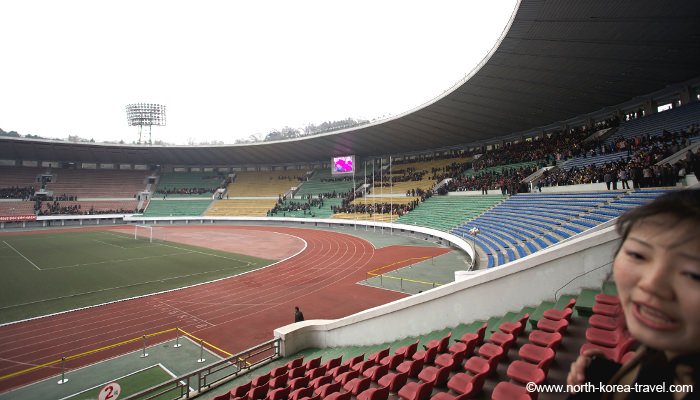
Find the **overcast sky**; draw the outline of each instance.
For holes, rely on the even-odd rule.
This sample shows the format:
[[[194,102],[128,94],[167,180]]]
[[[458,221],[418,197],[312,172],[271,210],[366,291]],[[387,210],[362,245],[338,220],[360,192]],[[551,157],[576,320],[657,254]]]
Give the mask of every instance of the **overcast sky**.
[[[179,144],[221,141],[227,143],[288,126],[296,128],[351,117],[371,120],[408,111],[447,91],[487,55],[504,29],[514,9],[516,0],[469,1],[465,0],[401,1],[166,1],[102,1],[0,1],[0,37],[0,129],[48,137],[67,138],[69,134],[98,141],[123,140],[130,143],[138,138],[138,127],[128,127],[124,107],[128,103],[151,102],[167,106],[167,127],[153,127],[153,139]]]

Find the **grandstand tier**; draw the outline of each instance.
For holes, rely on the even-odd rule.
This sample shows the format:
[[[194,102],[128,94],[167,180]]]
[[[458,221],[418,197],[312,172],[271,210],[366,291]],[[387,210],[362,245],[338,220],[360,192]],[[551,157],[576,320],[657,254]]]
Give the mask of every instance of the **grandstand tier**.
[[[276,199],[267,199],[261,198],[259,199],[241,199],[219,200],[215,200],[205,214],[207,216],[267,216],[269,212],[276,203]]]
[[[150,201],[143,215],[146,217],[177,216],[198,216],[203,214],[212,203],[211,199],[203,200],[162,200],[157,198]]]
[[[166,195],[169,197],[211,197],[215,190],[224,184],[226,177],[222,174],[214,172],[163,172],[158,179],[158,184],[155,192],[156,196],[161,195]]]

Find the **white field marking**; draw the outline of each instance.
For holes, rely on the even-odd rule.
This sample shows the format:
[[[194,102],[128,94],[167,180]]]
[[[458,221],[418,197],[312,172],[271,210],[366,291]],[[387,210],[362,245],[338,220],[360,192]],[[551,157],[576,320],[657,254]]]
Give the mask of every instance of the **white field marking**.
[[[223,256],[223,255],[209,253],[196,250],[183,248],[173,245],[162,243],[154,243],[153,246],[161,246],[173,248],[180,250],[183,250],[188,252],[200,254],[224,259],[241,262],[242,263],[246,263],[246,266],[250,266],[252,263],[232,257]],[[123,238],[123,236],[112,232],[109,232],[111,235],[121,237]],[[159,240],[164,240],[162,239],[156,239]]]
[[[88,368],[122,357],[126,357],[132,354],[142,353],[142,349],[138,349],[131,352],[126,353],[114,356],[79,367],[73,369],[69,372],[72,372]],[[53,380],[61,374],[56,374],[56,375],[37,381],[14,388],[8,391],[3,393],[3,395],[31,386],[38,383]],[[162,345],[162,344],[173,340],[174,339],[164,339],[153,344],[147,347],[151,348]],[[11,360],[5,360],[19,364],[23,364],[23,363]],[[60,367],[49,366],[48,368],[54,368],[58,369]],[[215,354],[214,355],[215,357],[219,357],[221,360],[221,357]],[[211,353],[208,348],[204,350]],[[43,318],[41,317],[36,317],[31,319]],[[196,343],[194,341],[190,340],[192,343]],[[184,336],[184,338],[189,339],[188,337]],[[200,344],[195,344],[198,346]]]
[[[94,386],[81,391],[59,399],[60,400],[64,400],[69,399],[100,387],[103,387],[108,384],[133,375],[140,373],[144,371],[155,367],[159,367],[164,370],[168,375],[172,373],[166,369],[159,363],[138,370],[127,374],[120,377],[115,378],[109,381]]]
[[[159,303],[166,306],[171,309],[172,309],[177,312],[188,316],[195,319],[196,321],[200,321],[205,323],[211,326],[211,327],[215,326],[215,325],[199,317],[193,315],[174,306],[170,304],[166,301],[159,300]]]
[[[126,250],[138,249],[143,248],[150,248],[156,246],[151,244],[142,246],[132,246],[126,247],[115,244],[102,241],[101,241],[97,239],[92,239],[92,240],[103,244],[112,246],[120,248]]]
[[[33,265],[36,269],[41,271],[42,269],[38,267],[35,263],[30,260],[20,252],[17,250],[12,246],[5,241],[3,241],[3,243],[13,250],[28,262]]]
[[[243,263],[246,263],[246,267],[247,266],[251,265],[251,262],[247,262],[236,258],[231,257],[227,257],[222,255],[208,253],[195,250],[187,249],[172,245],[162,244],[164,243],[159,243],[159,245],[167,247],[169,247],[194,253],[215,257],[226,259]]]
[[[184,278],[211,273],[220,272],[228,269],[220,269],[218,270],[208,271],[166,278],[143,282],[140,282],[128,285],[102,289],[86,292],[62,296],[46,299],[44,299],[23,303],[1,307],[0,310],[29,305],[44,302],[57,300],[102,292],[107,291],[132,287],[136,286],[149,284],[182,278]],[[123,301],[123,300],[117,300],[112,302]],[[142,296],[138,296],[134,298],[144,297]],[[0,327],[5,325],[0,324]],[[102,304],[109,304],[110,302]],[[158,293],[164,293],[163,291]],[[39,316],[34,318],[40,318]],[[123,299],[128,300],[130,299]]]
[[[107,260],[103,261],[88,263],[84,263],[71,265],[52,267],[47,267],[42,270],[50,270],[70,268],[85,266],[96,265],[110,263],[117,263],[134,261],[141,260],[167,257],[180,255],[187,254],[192,252],[186,251],[183,253],[171,253],[152,256],[148,256],[132,258]]]
[[[112,246],[123,249],[128,249],[128,248],[111,243],[106,242],[96,239],[92,239],[93,241],[106,245]]]
[[[288,257],[263,267],[231,276],[186,286],[180,288],[170,289],[158,292],[126,298],[88,306],[80,307],[73,309],[57,312],[35,317],[28,318],[21,320],[4,323],[0,323],[0,327],[2,327],[55,316],[77,311],[93,308],[115,303],[153,296],[166,293],[177,291],[230,279],[245,275],[256,271],[272,267],[276,265],[284,262],[302,253],[308,246],[308,242],[302,238],[285,233],[279,232],[274,232],[276,233],[294,237],[302,241],[304,245],[297,253],[293,254]]]
[[[177,378],[178,377],[161,363],[156,364],[161,367],[163,370],[173,378]],[[178,382],[184,386],[186,383],[186,382],[181,380],[181,381]],[[188,387],[191,393],[192,392],[195,390],[191,387]]]

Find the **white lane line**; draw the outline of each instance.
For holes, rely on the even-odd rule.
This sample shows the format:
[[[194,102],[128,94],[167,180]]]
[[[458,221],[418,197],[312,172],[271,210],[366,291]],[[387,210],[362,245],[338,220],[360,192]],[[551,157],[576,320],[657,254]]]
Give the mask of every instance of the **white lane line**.
[[[12,246],[5,241],[3,241],[3,243],[13,250],[28,262],[33,265],[36,269],[41,271],[42,269],[38,267],[38,266],[17,250]]]

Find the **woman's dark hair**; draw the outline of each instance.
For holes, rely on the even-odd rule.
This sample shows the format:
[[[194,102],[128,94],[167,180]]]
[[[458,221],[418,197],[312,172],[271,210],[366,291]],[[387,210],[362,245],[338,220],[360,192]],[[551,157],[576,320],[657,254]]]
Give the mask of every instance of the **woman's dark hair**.
[[[688,189],[669,192],[658,197],[650,203],[633,209],[627,212],[618,218],[616,227],[624,242],[633,226],[642,220],[654,216],[663,214],[671,217],[675,217],[678,221],[695,221],[696,225],[700,227],[700,190],[694,189]]]

